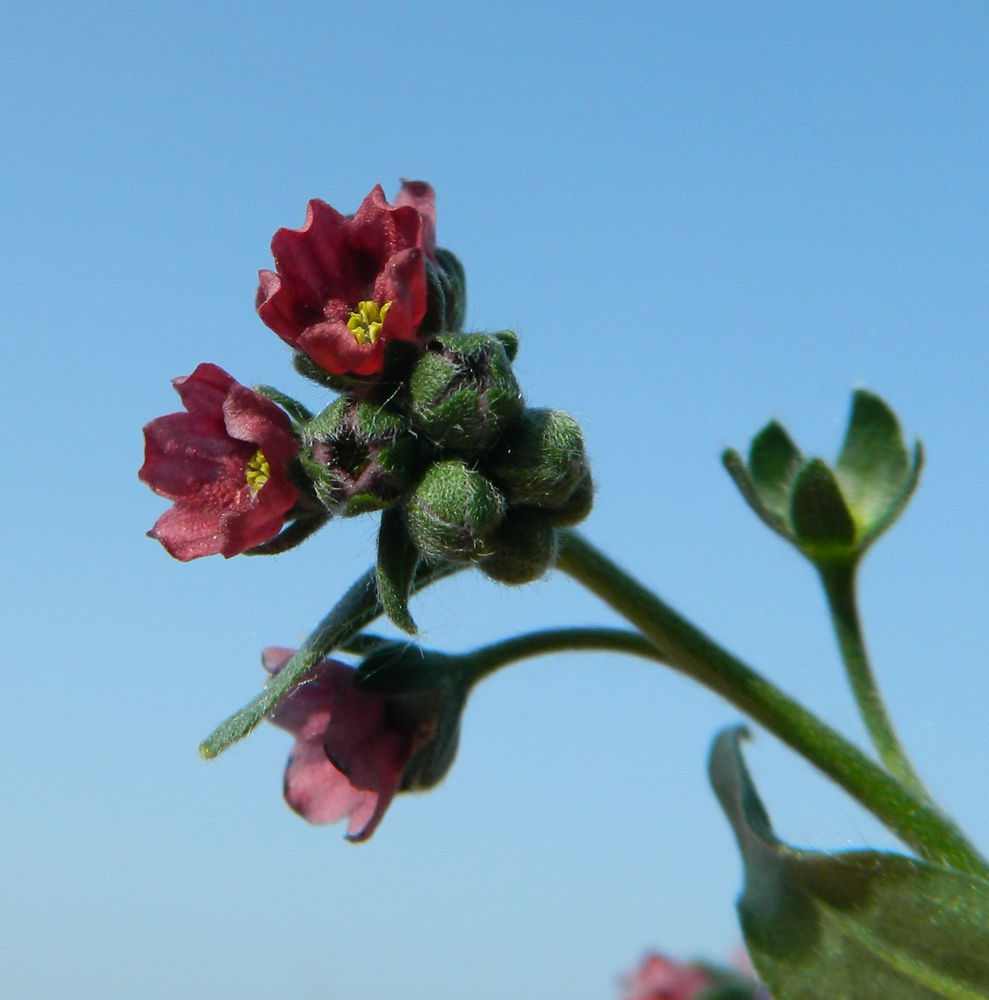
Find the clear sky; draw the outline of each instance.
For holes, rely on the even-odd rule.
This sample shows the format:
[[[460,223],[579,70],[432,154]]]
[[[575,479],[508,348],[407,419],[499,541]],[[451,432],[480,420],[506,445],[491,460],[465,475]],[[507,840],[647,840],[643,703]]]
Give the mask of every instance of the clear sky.
[[[743,447],[770,415],[780,417],[806,452],[834,456],[854,386],[883,394],[930,458],[914,505],[864,565],[863,605],[878,674],[916,766],[978,844],[989,850],[986,636],[988,467],[989,9],[982,3],[391,3],[387,2],[6,4],[0,27],[0,273],[4,274],[0,598],[5,654],[0,726],[0,994],[13,1000],[169,1000],[175,998],[410,1000],[605,1000],[645,948],[726,958],[739,940],[733,909],[741,865],[703,774],[708,745],[737,712],[663,668],[604,656],[560,657],[525,664],[484,683],[468,706],[458,762],[435,793],[399,798],[370,844],[345,844],[340,827],[308,828],[279,798],[288,736],[269,728],[208,765],[195,756],[198,740],[261,687],[260,647],[296,644],[373,558],[374,518],[332,524],[303,548],[274,560],[174,562],[144,534],[165,505],[138,482],[142,423],[178,407],[168,380],[212,360],[246,383],[271,382],[317,406],[328,398],[291,372],[288,348],[255,317],[253,292],[275,228],[300,225],[310,196],[351,212],[376,181],[392,196],[401,177],[429,179],[438,191],[438,238],[466,263],[471,328],[516,328],[522,340],[517,369],[529,402],[569,410],[583,423],[600,493],[585,533],[712,634],[851,735],[861,738],[811,569],[748,512],[717,459],[725,444]],[[558,577],[515,592],[467,575],[440,585],[413,606],[429,644],[453,650],[543,624],[614,622],[608,610]],[[779,833],[800,844],[892,846],[875,823],[763,733],[749,756]]]

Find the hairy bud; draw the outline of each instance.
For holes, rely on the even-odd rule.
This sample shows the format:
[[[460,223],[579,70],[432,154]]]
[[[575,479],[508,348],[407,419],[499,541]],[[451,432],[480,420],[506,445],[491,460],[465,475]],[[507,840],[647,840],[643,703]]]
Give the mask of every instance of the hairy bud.
[[[455,561],[475,561],[491,552],[487,538],[499,524],[505,513],[505,501],[497,489],[482,475],[455,458],[432,464],[408,501],[406,511],[410,535],[422,554],[431,558]]]
[[[410,417],[413,428],[444,449],[471,457],[480,455],[492,445],[523,410],[522,397],[502,340],[485,334],[460,334],[444,333],[432,339],[426,352],[413,368],[409,384]]]
[[[581,429],[574,419],[562,411],[546,409],[527,409],[505,433],[487,460],[486,467],[511,504],[554,508],[564,508],[586,472],[587,466]]]

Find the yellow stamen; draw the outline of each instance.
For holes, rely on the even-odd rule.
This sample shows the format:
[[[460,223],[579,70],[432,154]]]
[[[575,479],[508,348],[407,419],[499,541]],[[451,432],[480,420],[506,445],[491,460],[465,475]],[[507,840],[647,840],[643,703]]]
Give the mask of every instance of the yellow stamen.
[[[392,303],[389,301],[380,306],[373,300],[359,301],[357,309],[351,312],[346,325],[350,329],[359,345],[372,344],[377,340],[386,315]]]
[[[245,472],[245,479],[251,490],[251,495],[255,496],[270,478],[270,467],[262,451],[258,449],[246,463]]]

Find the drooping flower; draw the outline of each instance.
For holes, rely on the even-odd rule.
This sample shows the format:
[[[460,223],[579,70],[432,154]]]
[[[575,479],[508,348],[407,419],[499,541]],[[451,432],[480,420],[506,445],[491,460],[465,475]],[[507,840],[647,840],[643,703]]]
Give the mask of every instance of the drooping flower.
[[[354,685],[355,669],[336,660],[323,660],[309,677],[278,705],[268,720],[296,737],[284,775],[284,799],[293,810],[312,824],[328,824],[347,818],[347,839],[358,843],[371,836],[397,792],[403,789],[422,786],[416,762],[443,729],[448,700],[443,689],[433,688],[384,696],[359,690]],[[262,661],[268,673],[276,674],[293,654],[294,650],[271,646],[262,652]],[[447,757],[452,759],[452,747],[447,747]],[[459,723],[458,705],[454,722]]]
[[[299,451],[286,414],[269,400],[236,382],[229,374],[213,364],[200,364],[191,375],[172,380],[187,412],[158,417],[145,425],[145,461],[138,475],[153,491],[175,502],[156,522],[148,536],[158,539],[171,555],[184,562],[208,554],[236,555],[277,535],[298,493],[288,478],[287,465]]]
[[[696,1000],[711,984],[708,974],[699,966],[676,963],[656,953],[648,953],[633,973],[624,980],[622,1000]]]
[[[426,256],[432,257],[435,247],[435,209],[432,189],[423,182],[405,182],[394,205],[389,205],[380,186],[375,186],[352,217],[346,217],[318,198],[308,202],[305,221],[301,229],[278,229],[271,242],[276,271],[260,270],[256,305],[260,318],[292,347],[306,354],[315,364],[330,374],[374,375],[382,369],[384,346],[390,340],[414,341],[427,308]]]

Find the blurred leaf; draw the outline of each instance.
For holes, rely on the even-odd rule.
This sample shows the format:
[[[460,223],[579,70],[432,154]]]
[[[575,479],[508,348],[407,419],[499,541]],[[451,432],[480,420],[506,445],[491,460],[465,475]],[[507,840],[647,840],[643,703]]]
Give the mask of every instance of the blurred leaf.
[[[738,728],[720,733],[712,749],[708,770],[715,792],[734,830],[745,865],[745,886],[737,908],[751,960],[776,1000],[986,1000],[989,996],[989,882],[899,855],[869,851],[830,854],[797,850],[778,841],[739,751],[746,730]]]

